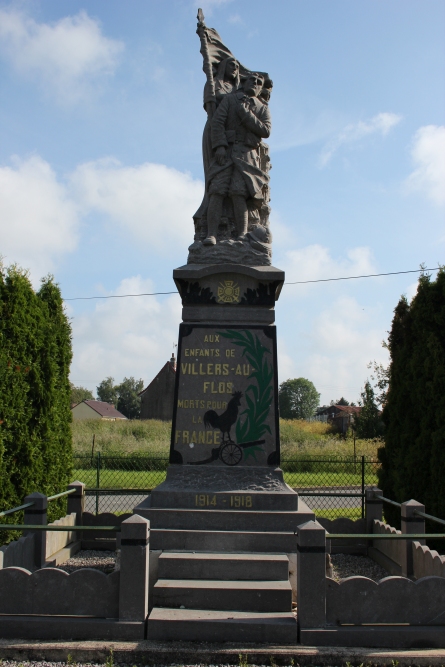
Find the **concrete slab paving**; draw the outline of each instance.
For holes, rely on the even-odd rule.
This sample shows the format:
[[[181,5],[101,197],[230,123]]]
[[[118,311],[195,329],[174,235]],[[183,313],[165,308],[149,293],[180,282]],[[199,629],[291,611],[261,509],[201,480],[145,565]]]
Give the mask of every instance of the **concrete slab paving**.
[[[341,666],[348,662],[352,665],[370,664],[376,667],[390,667],[398,662],[398,667],[435,667],[445,664],[445,649],[419,649],[401,650],[350,648],[340,647],[302,647],[297,645],[287,646],[236,643],[162,642],[144,640],[136,642],[100,641],[27,641],[19,639],[10,640],[0,639],[0,660],[59,661],[66,662],[70,655],[72,661],[80,663],[94,662],[105,663],[112,648],[114,662],[130,665],[215,665],[222,664],[239,666],[239,654],[245,657],[248,664],[271,666],[271,657],[276,665],[316,665],[320,667]]]

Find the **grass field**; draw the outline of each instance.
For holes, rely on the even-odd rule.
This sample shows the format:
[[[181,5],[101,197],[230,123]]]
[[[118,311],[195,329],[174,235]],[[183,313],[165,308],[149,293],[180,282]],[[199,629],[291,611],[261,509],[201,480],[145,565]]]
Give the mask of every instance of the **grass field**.
[[[119,421],[86,420],[73,422],[72,426],[73,442],[73,450],[75,454],[92,454],[94,438],[94,453],[100,452],[104,455],[142,455],[169,457],[171,423],[154,420],[133,420]],[[309,422],[301,420],[280,420],[281,456],[283,460],[306,454],[314,456],[352,456],[354,452],[354,443],[352,437],[344,439],[335,434],[328,425],[320,422]],[[377,449],[384,444],[379,438],[371,440],[356,440],[356,456],[377,457]]]
[[[150,490],[165,480],[166,472],[161,470],[137,471],[113,469],[115,470],[100,470],[100,488],[113,488]],[[317,473],[311,472],[284,472],[285,481],[291,486],[304,488],[308,487],[341,486],[361,486],[361,474],[338,472],[321,472]],[[88,488],[97,488],[97,474],[95,469],[74,469],[72,478],[85,483]],[[366,484],[377,484],[377,479],[375,475],[367,475]]]

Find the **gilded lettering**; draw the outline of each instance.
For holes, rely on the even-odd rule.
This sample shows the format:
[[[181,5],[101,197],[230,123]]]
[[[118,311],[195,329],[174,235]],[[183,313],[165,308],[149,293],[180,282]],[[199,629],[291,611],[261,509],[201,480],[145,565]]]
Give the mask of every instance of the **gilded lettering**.
[[[221,375],[221,364],[215,364],[215,375]]]
[[[229,375],[229,365],[227,364],[223,364],[222,367],[222,374],[226,376]]]
[[[242,375],[241,366],[239,363],[236,367],[235,374],[236,375]]]

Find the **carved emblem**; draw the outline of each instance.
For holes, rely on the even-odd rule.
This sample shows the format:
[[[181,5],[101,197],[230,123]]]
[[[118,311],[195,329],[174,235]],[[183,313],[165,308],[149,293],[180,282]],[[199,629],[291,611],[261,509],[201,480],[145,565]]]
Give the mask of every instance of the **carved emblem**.
[[[218,303],[238,303],[240,299],[240,288],[236,282],[227,280],[228,281],[221,282],[218,288]]]

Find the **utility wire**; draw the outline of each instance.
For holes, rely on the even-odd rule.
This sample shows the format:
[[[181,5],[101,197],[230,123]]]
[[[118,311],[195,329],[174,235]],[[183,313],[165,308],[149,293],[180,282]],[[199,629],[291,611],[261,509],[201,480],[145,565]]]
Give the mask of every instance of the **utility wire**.
[[[301,284],[336,281],[364,278],[383,276],[405,274],[419,272],[431,271],[440,270],[440,267],[436,267],[431,269],[424,268],[415,270],[393,272],[373,274],[369,274],[356,276],[333,278],[302,281],[292,282],[286,282],[283,284]]]
[[[441,267],[436,267],[431,269],[425,268],[414,270],[393,272],[373,274],[334,278],[302,281],[290,282],[285,282],[284,285],[289,285],[315,283],[337,281],[375,277],[414,273],[440,270]],[[135,294],[115,295],[99,296],[83,297],[65,298],[64,301],[81,300],[106,299],[121,298],[147,296],[177,294],[176,290],[167,292],[143,293]]]

